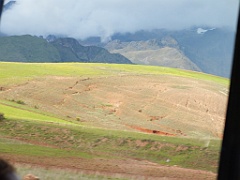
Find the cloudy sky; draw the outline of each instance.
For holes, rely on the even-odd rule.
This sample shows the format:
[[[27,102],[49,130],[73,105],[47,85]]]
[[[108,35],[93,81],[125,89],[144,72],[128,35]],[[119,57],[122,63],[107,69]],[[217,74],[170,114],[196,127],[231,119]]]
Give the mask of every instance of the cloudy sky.
[[[1,31],[13,35],[20,35],[24,34],[41,35],[45,36],[49,34],[56,34],[83,39],[92,36],[101,36],[103,40],[118,32],[123,33],[130,32],[134,32],[138,30],[148,30],[160,28],[171,29],[183,29],[193,26],[228,27],[234,30],[236,26],[236,19],[238,12],[239,0],[17,0],[17,4],[10,10],[4,12],[1,22]]]

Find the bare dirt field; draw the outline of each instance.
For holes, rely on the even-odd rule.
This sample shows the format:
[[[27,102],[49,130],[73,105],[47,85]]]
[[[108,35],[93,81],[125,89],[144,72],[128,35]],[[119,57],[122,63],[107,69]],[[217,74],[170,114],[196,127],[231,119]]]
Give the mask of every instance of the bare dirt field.
[[[5,88],[0,92],[0,98],[7,100],[21,100],[29,106],[34,107],[44,112],[54,114],[59,117],[77,122],[83,125],[98,127],[149,133],[172,136],[194,137],[203,138],[221,138],[222,136],[228,90],[226,86],[217,84],[210,81],[198,80],[191,78],[163,75],[116,75],[118,76],[98,77],[78,77],[67,77],[53,76],[42,78],[38,78],[19,85]]]

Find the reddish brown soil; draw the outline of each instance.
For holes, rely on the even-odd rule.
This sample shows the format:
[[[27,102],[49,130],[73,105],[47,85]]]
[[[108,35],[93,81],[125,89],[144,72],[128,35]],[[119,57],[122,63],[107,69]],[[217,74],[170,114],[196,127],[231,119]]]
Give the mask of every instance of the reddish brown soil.
[[[147,133],[160,135],[167,136],[176,136],[176,134],[172,134],[170,133],[157,130],[153,130],[140,127],[136,126],[129,126],[132,128],[137,130],[141,132]]]

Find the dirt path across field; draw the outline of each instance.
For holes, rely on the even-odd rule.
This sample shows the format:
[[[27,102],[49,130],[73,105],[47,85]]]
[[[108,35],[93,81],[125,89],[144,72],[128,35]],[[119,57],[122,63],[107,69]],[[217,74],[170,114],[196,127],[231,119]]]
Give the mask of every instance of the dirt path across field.
[[[11,155],[4,154],[0,156],[19,166],[22,164],[26,164],[30,165],[34,167],[38,167],[50,169],[61,169],[61,171],[73,171],[82,172],[85,174],[96,174],[113,177],[117,174],[123,178],[135,179],[158,180],[156,179],[173,180],[189,180],[187,179],[196,180],[209,180],[216,179],[216,174],[209,172],[198,170],[186,169],[174,166],[164,166],[154,163],[147,161],[132,159],[126,159],[122,160],[118,159],[114,160],[104,159],[93,159],[71,158],[66,158],[62,159],[56,158],[41,157],[41,158],[25,156]]]

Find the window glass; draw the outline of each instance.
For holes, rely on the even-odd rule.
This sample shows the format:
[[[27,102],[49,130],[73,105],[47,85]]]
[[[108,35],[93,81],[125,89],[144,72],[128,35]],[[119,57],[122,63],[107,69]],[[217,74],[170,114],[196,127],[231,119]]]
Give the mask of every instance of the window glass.
[[[0,33],[0,151],[1,157],[15,163],[20,177],[30,173],[42,179],[84,179],[146,179],[172,178],[187,179],[215,179],[217,171],[225,118],[228,95],[239,2],[238,0],[214,0],[210,1],[184,0],[130,0],[101,1],[95,0],[88,1],[78,0],[44,0],[40,1],[26,0],[10,0],[4,2]]]

